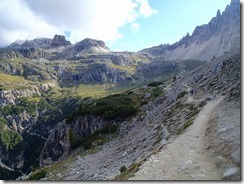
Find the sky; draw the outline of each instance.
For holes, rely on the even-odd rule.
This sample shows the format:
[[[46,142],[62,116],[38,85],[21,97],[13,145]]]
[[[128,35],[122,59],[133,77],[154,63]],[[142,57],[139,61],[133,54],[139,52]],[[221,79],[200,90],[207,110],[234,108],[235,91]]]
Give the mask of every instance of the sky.
[[[191,35],[197,25],[207,24],[217,13],[218,8],[222,13],[231,0],[0,0],[0,47],[9,45],[17,40],[29,40],[42,37],[53,38],[55,34],[65,35],[67,40],[71,41],[73,44],[86,38],[91,38],[105,41],[106,45],[113,51],[138,51],[142,49],[163,44],[172,44],[178,41],[189,32]]]

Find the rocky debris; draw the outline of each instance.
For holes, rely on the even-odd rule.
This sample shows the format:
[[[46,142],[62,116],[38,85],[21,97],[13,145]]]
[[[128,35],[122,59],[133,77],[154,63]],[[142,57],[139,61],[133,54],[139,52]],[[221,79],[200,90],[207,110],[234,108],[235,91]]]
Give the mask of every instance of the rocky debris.
[[[66,46],[72,44],[64,38],[66,37],[62,35],[55,35],[53,39],[51,44],[49,45],[53,47]]]
[[[224,173],[222,177],[223,180],[240,180],[240,172],[239,168],[235,167],[233,167],[228,169],[224,172]]]
[[[188,99],[187,95],[178,99],[177,98],[178,94],[182,92],[182,84],[187,83],[194,87],[196,82],[199,87],[193,97],[197,99],[200,96],[205,98],[212,102],[220,99],[215,94],[221,94],[224,90],[226,94],[226,100],[228,100],[230,96],[228,91],[230,86],[226,85],[224,87],[223,83],[231,85],[235,90],[235,86],[238,86],[238,77],[240,60],[239,55],[240,54],[231,53],[215,60],[215,62],[202,67],[174,83],[164,96],[145,106],[141,109],[145,113],[142,118],[135,118],[132,123],[128,124],[125,123],[120,126],[120,136],[112,141],[105,145],[101,151],[95,154],[84,157],[81,163],[74,163],[70,165],[68,173],[65,179],[86,179],[90,180],[97,179],[112,179],[114,175],[119,174],[118,169],[124,165],[127,167],[134,162],[138,162],[138,158],[142,158],[153,150],[156,146],[151,143],[159,141],[161,143],[165,140],[172,139],[172,136],[180,129],[181,129],[186,119],[183,119],[184,116],[189,118],[190,114],[187,114],[184,110],[184,115],[174,106],[179,102],[184,103]],[[207,171],[200,167],[200,164],[204,165],[206,161],[201,161],[202,155],[198,159],[183,165],[188,159],[185,161],[181,161],[182,165],[177,167],[183,169],[187,175],[180,175],[181,179],[185,178],[190,179],[199,179],[203,180],[216,178],[221,179],[221,171],[216,172],[214,168],[214,163],[207,155],[206,158],[211,166],[208,170],[208,174],[206,174]],[[234,121],[239,125],[240,119],[240,110],[238,109],[237,111],[233,111],[231,115],[227,112],[226,117],[235,115]],[[194,150],[197,145],[188,142],[187,146],[192,146],[187,149],[189,156],[194,155]],[[203,106],[204,101],[194,100],[187,105],[193,104]],[[229,145],[233,144],[233,138],[227,141],[225,137],[222,141]],[[222,142],[217,145],[212,145],[210,141],[211,148],[218,147],[218,151],[223,144]],[[224,159],[221,169],[226,166],[226,157],[221,155]],[[165,115],[173,111],[174,116],[170,118]],[[227,131],[218,131],[221,132],[227,132],[229,133],[222,136],[232,136],[234,135]],[[234,102],[229,106],[223,106],[225,108],[235,110],[229,107],[233,107],[233,103],[238,104]],[[178,153],[184,148],[180,148],[175,152],[184,156],[184,153]],[[226,65],[232,66],[231,70],[225,65],[219,63],[229,63]],[[201,149],[205,154],[205,144],[203,144]],[[199,139],[199,135],[195,135],[194,139]],[[79,168],[83,167],[84,165],[86,170],[80,170]],[[151,162],[158,162],[159,159],[155,159]],[[240,140],[236,137],[236,144]],[[237,98],[240,93],[236,93],[236,98]],[[234,129],[239,131],[239,126]],[[223,153],[223,149],[217,153]],[[156,169],[154,169],[152,173],[156,173]],[[156,175],[149,179],[155,179]],[[217,108],[221,107],[223,105],[218,105]],[[223,126],[221,127],[216,130],[221,130]],[[209,85],[214,81],[214,85]],[[200,90],[200,88],[206,89],[208,90]],[[113,160],[113,163],[112,163],[108,160]],[[198,78],[201,74],[202,78]],[[173,119],[176,117],[180,117],[177,119]],[[238,143],[235,147],[239,147]],[[226,79],[228,82],[224,83]],[[172,167],[172,165],[166,168]],[[173,149],[175,151],[175,146]],[[234,153],[229,151],[227,152]]]
[[[240,150],[240,146],[236,151],[231,154],[231,157],[234,163],[239,166],[241,165],[241,159]]]
[[[220,156],[218,156],[214,158],[214,162],[217,167],[220,167],[224,162],[224,158]]]
[[[67,175],[62,179],[75,180],[88,180],[111,179],[119,174],[119,170],[124,164],[127,168],[132,164],[144,158],[148,154],[155,149],[156,146],[161,144],[167,144],[175,135],[178,129],[183,127],[184,123],[191,117],[192,117],[195,111],[193,109],[198,110],[198,104],[188,104],[186,108],[180,108],[175,104],[184,103],[187,99],[187,97],[177,99],[177,95],[182,91],[182,84],[177,84],[163,96],[141,108],[141,112],[143,113],[133,118],[132,122],[123,122],[120,127],[119,135],[111,141],[105,144],[99,152],[94,154],[88,155],[84,157],[78,162],[73,162],[68,168]],[[175,111],[174,117],[170,117],[170,112]],[[86,126],[78,129],[80,133],[84,128],[90,126]]]
[[[133,180],[194,180],[216,180],[220,179],[221,172],[215,169],[214,164],[208,156],[204,148],[205,147],[204,136],[208,119],[211,113],[214,112],[214,108],[218,105],[222,98],[217,99],[217,100],[209,102],[200,112],[194,121],[194,123],[182,134],[177,137],[170,143],[164,146],[160,151],[153,155],[154,159],[151,157],[143,163],[138,172],[134,176],[129,179]],[[152,162],[149,160],[156,160],[159,162]]]
[[[188,170],[192,170],[199,169],[199,166],[195,163],[192,162],[192,160],[189,160],[181,164],[180,169],[187,173],[188,172],[190,171]]]

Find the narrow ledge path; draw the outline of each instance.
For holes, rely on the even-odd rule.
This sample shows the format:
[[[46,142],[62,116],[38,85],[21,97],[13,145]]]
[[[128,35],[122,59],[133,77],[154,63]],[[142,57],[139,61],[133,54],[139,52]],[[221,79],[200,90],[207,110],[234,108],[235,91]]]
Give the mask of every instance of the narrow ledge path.
[[[205,133],[208,125],[209,119],[216,106],[222,101],[224,97],[220,97],[208,102],[200,112],[194,121],[194,122],[187,130],[187,131],[177,137],[172,143],[165,146],[161,151],[156,154],[151,156],[140,168],[138,172],[135,173],[133,177],[129,178],[129,180],[221,180],[222,173],[223,171],[215,166],[214,162],[211,159],[206,150],[206,146]]]

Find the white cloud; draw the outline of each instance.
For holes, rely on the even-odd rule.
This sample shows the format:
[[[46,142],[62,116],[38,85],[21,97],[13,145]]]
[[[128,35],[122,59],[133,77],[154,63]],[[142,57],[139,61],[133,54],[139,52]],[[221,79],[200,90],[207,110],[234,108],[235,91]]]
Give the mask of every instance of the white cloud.
[[[47,37],[52,38],[56,34],[63,34],[67,31],[70,32],[70,41],[74,43],[87,37],[99,39],[106,41],[113,41],[124,36],[119,32],[119,28],[128,25],[131,27],[131,31],[135,32],[139,31],[140,26],[137,22],[137,19],[141,17],[147,18],[158,12],[156,10],[151,8],[147,0],[71,0],[73,1],[65,0],[1,0],[0,9],[0,46],[6,45],[18,39],[32,39],[36,37]]]
[[[139,24],[135,22],[136,23],[132,23],[130,27],[131,27],[132,32],[136,33],[139,32],[140,24]]]
[[[152,9],[149,4],[148,1],[149,0],[137,0],[137,2],[139,5],[140,6],[139,11],[140,14],[147,18],[148,17],[153,16],[151,15],[156,14],[158,13],[156,9]]]
[[[33,38],[42,36],[43,37],[48,37],[52,36],[56,33],[57,33],[61,32],[57,28],[49,24],[44,21],[39,17],[34,15],[32,11],[31,11],[18,0],[1,0],[0,9],[0,46],[3,46],[12,42],[18,39],[31,39]]]

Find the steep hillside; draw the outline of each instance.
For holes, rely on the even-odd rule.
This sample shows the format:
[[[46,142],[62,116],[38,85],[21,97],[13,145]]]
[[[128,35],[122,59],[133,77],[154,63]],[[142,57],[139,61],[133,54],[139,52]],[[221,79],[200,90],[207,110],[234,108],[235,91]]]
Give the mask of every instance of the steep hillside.
[[[237,49],[240,44],[240,0],[232,0],[230,4],[226,8],[222,14],[218,10],[216,17],[212,18],[209,23],[201,26],[197,26],[191,35],[188,34],[179,41],[171,45],[161,45],[146,49],[142,50],[141,52],[149,53],[153,55],[157,55],[162,57],[166,60],[185,59],[191,59],[210,60],[215,57],[222,55],[223,53]]]
[[[204,136],[199,143],[201,147],[200,153],[206,152],[210,155],[205,160],[212,160],[218,169],[214,176],[221,179],[239,180],[240,157],[240,92],[240,1],[232,0],[230,4],[221,15],[219,10],[216,15],[208,24],[196,27],[192,35],[188,34],[177,43],[170,45],[160,45],[137,52],[112,52],[103,41],[87,38],[72,45],[63,35],[56,35],[52,38],[38,38],[31,40],[17,41],[5,48],[0,48],[0,179],[15,179],[21,175],[21,179],[96,180],[121,180],[128,179],[132,174],[140,169],[143,163],[148,164],[147,160],[155,160],[151,156],[158,152],[164,156],[163,149],[168,143],[172,149],[167,150],[172,154],[181,158],[180,152],[172,152],[174,145],[182,146],[189,136],[196,133],[198,125],[204,128],[199,132]],[[206,118],[203,124],[199,123],[199,118],[202,114]]]
[[[216,59],[211,63],[192,72],[188,77],[186,81],[184,77],[180,82],[186,82],[183,86],[191,85],[191,89],[194,89],[194,96],[188,95],[188,103],[198,103],[207,97],[207,104],[194,120],[193,124],[185,133],[178,137],[171,143],[164,146],[164,148],[151,157],[136,170],[140,170],[130,179],[135,180],[150,180],[154,179],[163,180],[240,180],[241,175],[240,171],[240,95],[240,56],[238,52],[226,54]]]
[[[240,96],[240,52],[228,53],[197,69],[185,76],[177,80],[169,86],[148,87],[152,85],[149,83],[147,88],[135,89],[126,93],[134,102],[129,104],[139,104],[137,115],[130,119],[113,119],[108,122],[107,115],[111,116],[109,109],[104,106],[107,102],[88,103],[88,107],[82,105],[83,109],[64,121],[60,122],[50,135],[45,145],[40,158],[41,166],[48,165],[58,160],[55,164],[41,170],[46,173],[45,179],[91,180],[106,179],[114,179],[117,174],[116,179],[125,179],[135,172],[142,163],[164,146],[171,143],[180,135],[184,133],[189,126],[191,126],[198,114],[208,101],[211,101],[218,97],[225,98],[225,101],[236,102]],[[111,136],[108,130],[103,130],[109,125],[117,125],[117,134]],[[223,164],[222,169],[231,167],[235,162],[230,160],[229,165]],[[229,155],[235,152],[238,144],[228,151]],[[190,95],[189,89],[194,89],[194,96]],[[222,150],[219,154],[223,156],[227,153]],[[236,131],[241,124],[236,123]],[[235,138],[240,141],[240,136],[236,135]],[[224,142],[231,145],[233,142]],[[240,118],[235,120],[240,123]],[[50,145],[55,145],[50,150]],[[76,147],[72,147],[75,142]],[[230,156],[225,156],[227,160]],[[152,94],[158,94],[153,97]],[[120,171],[123,173],[119,176]],[[125,168],[124,172],[121,168]],[[218,149],[218,146],[213,149]]]

